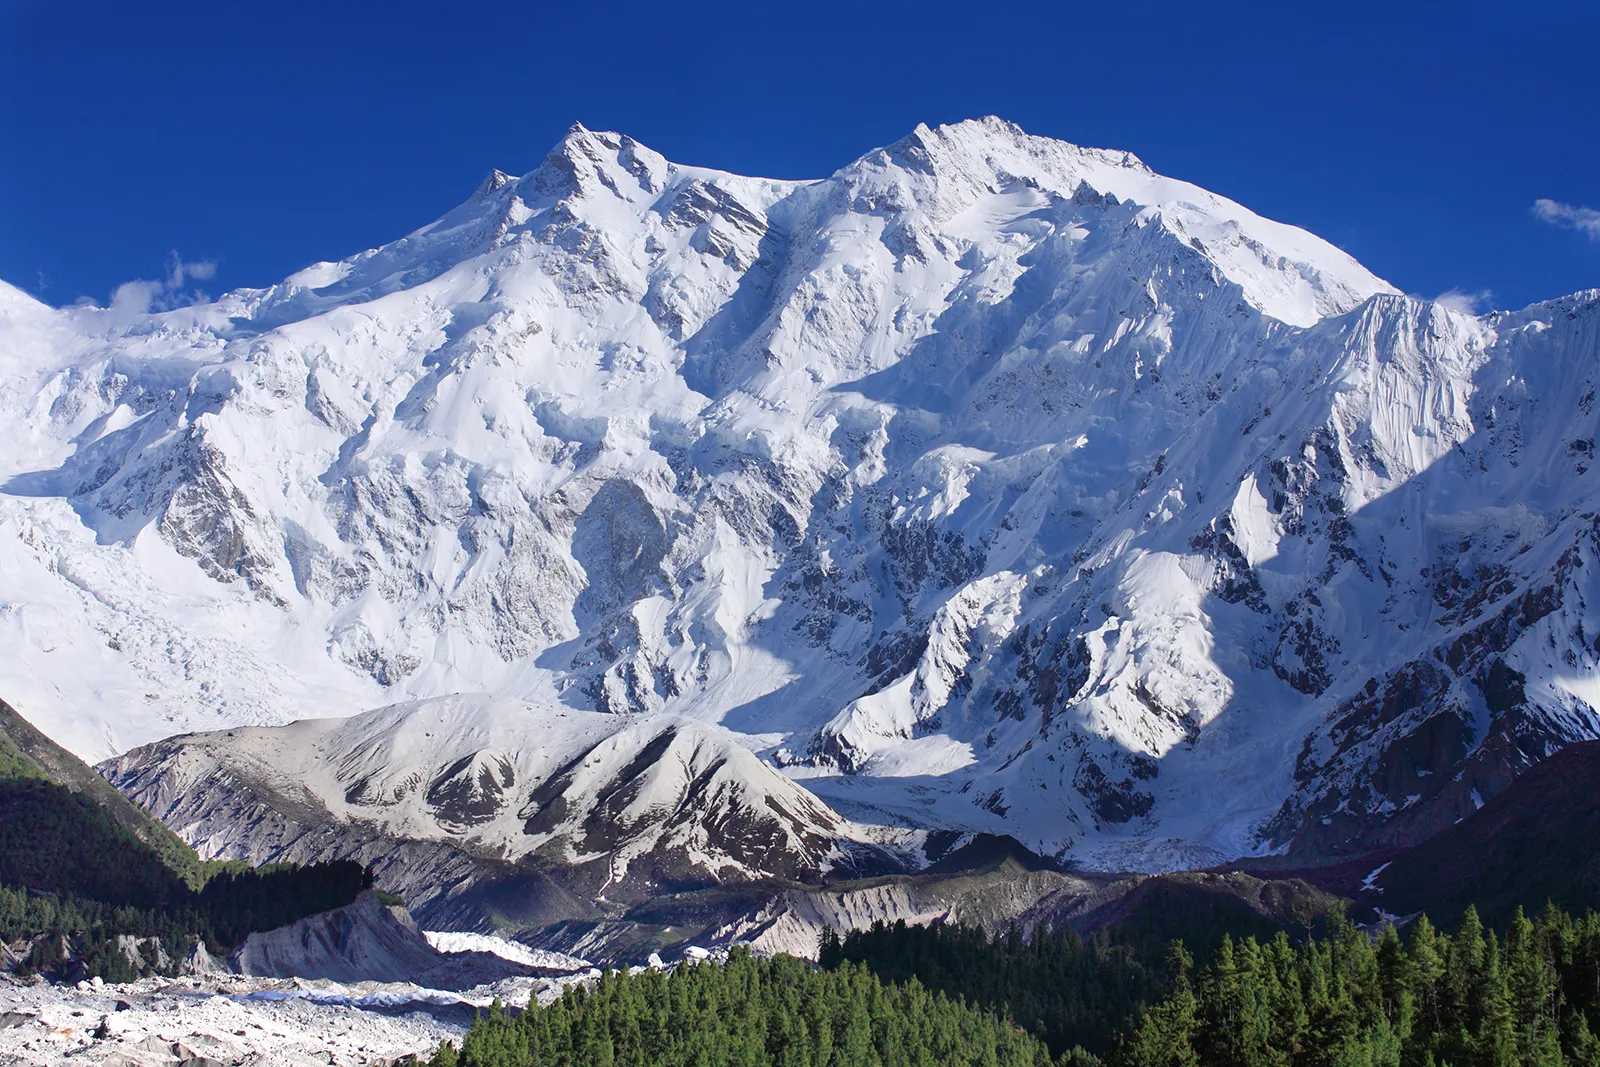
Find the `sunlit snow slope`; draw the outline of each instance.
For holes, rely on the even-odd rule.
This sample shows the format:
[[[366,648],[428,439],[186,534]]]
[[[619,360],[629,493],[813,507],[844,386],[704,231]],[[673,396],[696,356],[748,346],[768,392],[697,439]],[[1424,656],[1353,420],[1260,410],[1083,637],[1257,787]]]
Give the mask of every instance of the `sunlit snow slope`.
[[[398,242],[206,305],[148,315],[48,307],[0,289],[0,407],[14,432],[0,443],[0,688],[63,744],[97,759],[172,733],[327,716],[456,692],[577,710],[708,724],[817,794],[819,820],[1002,832],[1091,863],[1161,867],[1284,848],[1328,853],[1417,838],[1450,823],[1563,742],[1597,735],[1600,535],[1594,448],[1600,293],[1479,318],[1401,295],[1326,242],[1149,169],[1133,156],[1039,139],[992,118],[914,133],[818,182],[772,182],[674,165],[627,137],[576,128],[526,177],[494,173],[467,203]]]

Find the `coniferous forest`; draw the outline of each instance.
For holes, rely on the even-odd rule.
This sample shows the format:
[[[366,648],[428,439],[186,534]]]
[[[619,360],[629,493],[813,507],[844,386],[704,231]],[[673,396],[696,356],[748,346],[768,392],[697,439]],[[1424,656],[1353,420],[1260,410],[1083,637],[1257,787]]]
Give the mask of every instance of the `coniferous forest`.
[[[846,963],[835,969],[819,969],[792,957],[758,958],[736,949],[724,964],[682,965],[670,972],[607,973],[593,987],[571,986],[561,999],[543,1009],[533,1005],[515,1018],[496,1007],[476,1021],[458,1050],[447,1042],[429,1061],[430,1067],[579,1067],[697,1067],[714,1064],[732,1067],[818,1067],[877,1064],[916,1067],[1045,1067],[1056,1062],[1040,1040],[997,1016],[928,990],[917,983],[885,984],[860,964]]]
[[[1112,1062],[1129,1067],[1193,1067],[1222,1063],[1238,1067],[1357,1067],[1547,1067],[1600,1064],[1600,916],[1593,912],[1578,920],[1552,907],[1533,922],[1517,909],[1502,937],[1485,929],[1471,908],[1453,935],[1442,934],[1423,915],[1409,925],[1404,936],[1388,926],[1376,937],[1350,923],[1337,923],[1329,935],[1295,947],[1283,933],[1268,942],[1223,940],[1211,964],[1191,981],[1188,956],[1179,945],[1172,951],[1173,992],[1144,1015],[1132,1037],[1120,1046]]]
[[[311,865],[278,864],[255,867],[239,862],[203,862],[176,839],[150,844],[94,797],[47,779],[14,748],[0,743],[0,937],[9,944],[26,943],[25,969],[53,975],[128,980],[150,971],[172,971],[195,940],[204,940],[212,950],[228,950],[252,932],[273,929],[314,913],[350,903],[373,879],[361,865],[348,861]],[[139,941],[138,948],[118,942]]]
[[[1534,921],[1517,910],[1503,932],[1487,930],[1471,909],[1451,934],[1418,917],[1404,931],[1363,929],[1334,914],[1324,931],[1296,942],[1284,931],[1269,938],[1221,936],[1203,968],[1180,941],[1170,943],[1158,975],[1137,946],[1058,931],[1031,941],[1016,935],[992,938],[974,930],[886,927],[826,943],[820,968],[784,956],[765,961],[738,950],[722,965],[679,966],[675,971],[604,976],[592,989],[573,987],[558,1002],[513,1016],[497,1007],[477,1020],[459,1049],[446,1042],[428,1067],[669,1067],[710,1064],[744,1067],[891,1067],[944,1064],[1182,1067],[1600,1067],[1600,914],[1578,918],[1549,907]],[[856,960],[870,950],[877,962]]]
[[[1150,944],[1121,928],[1084,938],[1064,925],[1056,930],[1039,929],[1025,940],[1017,930],[992,936],[978,928],[953,925],[909,926],[902,922],[838,936],[825,932],[819,956],[822,967],[833,968],[850,961],[864,965],[885,982],[917,981],[935,991],[1008,1016],[1038,1035],[1057,1056],[1077,1046],[1101,1055],[1110,1050],[1113,1038],[1136,1021],[1144,1008],[1167,994],[1169,983],[1165,961],[1166,943]]]

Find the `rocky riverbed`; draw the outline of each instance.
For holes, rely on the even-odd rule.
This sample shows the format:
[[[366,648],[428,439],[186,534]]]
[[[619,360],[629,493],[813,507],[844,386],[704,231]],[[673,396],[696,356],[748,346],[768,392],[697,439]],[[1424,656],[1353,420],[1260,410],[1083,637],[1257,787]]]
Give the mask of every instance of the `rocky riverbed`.
[[[86,1064],[120,1067],[316,1067],[392,1064],[414,1053],[428,1054],[444,1039],[459,1040],[478,1010],[497,997],[509,1005],[523,1005],[534,992],[547,999],[557,996],[564,979],[518,977],[457,992],[433,990],[407,983],[362,983],[252,978],[229,975],[142,980],[120,985],[81,983],[77,986],[9,981],[0,984],[0,1067],[51,1067]]]

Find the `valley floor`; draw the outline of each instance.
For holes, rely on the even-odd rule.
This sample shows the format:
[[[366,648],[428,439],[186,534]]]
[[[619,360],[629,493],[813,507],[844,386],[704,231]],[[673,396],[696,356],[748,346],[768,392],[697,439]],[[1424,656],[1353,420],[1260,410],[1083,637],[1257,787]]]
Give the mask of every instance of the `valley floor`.
[[[477,1010],[497,997],[510,1004],[525,1004],[535,989],[555,995],[559,983],[549,979],[513,979],[459,993],[447,993],[405,984],[262,979],[230,976],[143,980],[119,985],[0,984],[0,1067],[51,1067],[86,1064],[120,1067],[209,1067],[219,1064],[259,1067],[362,1067],[391,1063],[417,1052],[426,1057],[445,1039],[460,1040]]]

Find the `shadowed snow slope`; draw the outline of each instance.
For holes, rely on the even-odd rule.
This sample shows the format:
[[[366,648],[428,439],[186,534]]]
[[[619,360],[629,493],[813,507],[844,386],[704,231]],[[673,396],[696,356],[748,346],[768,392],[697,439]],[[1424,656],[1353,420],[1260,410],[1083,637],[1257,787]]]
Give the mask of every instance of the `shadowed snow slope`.
[[[770,871],[824,868],[840,822],[1011,834],[1037,850],[1110,866],[1173,867],[1280,849],[1327,854],[1412,841],[1450,823],[1556,747],[1597,733],[1595,388],[1600,300],[1593,292],[1479,319],[1400,295],[1331,245],[1111,152],[1073,147],[991,119],[917,131],[817,182],[776,182],[676,166],[625,136],[576,128],[526,177],[493,174],[467,203],[398,242],[204,305],[151,315],[47,307],[0,289],[0,408],[16,430],[0,448],[0,682],[20,709],[75,751],[100,758],[175,732],[288,722],[467,691],[569,712],[597,767],[485,743],[442,757],[403,735],[418,713],[387,710],[354,722],[374,754],[294,765],[317,804],[368,804],[375,820],[425,837],[436,829],[637,864],[638,849],[696,837],[695,816],[629,822],[656,796],[699,784],[708,750],[727,761],[694,789],[701,805],[750,789],[775,805],[772,853],[754,862],[726,849],[712,862]],[[501,809],[489,795],[537,780],[540,792]],[[767,773],[776,765],[825,804]],[[486,724],[512,705],[482,703]]]

